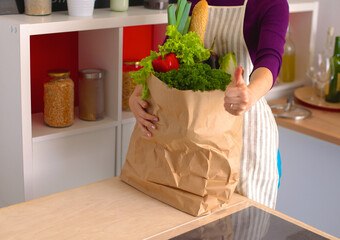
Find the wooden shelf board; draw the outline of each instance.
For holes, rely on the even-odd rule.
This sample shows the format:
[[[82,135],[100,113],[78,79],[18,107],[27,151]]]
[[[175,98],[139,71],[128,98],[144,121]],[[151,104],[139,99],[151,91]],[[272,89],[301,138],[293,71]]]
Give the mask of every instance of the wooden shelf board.
[[[108,117],[103,117],[105,118],[97,121],[86,121],[79,119],[78,115],[76,110],[76,114],[74,122],[71,126],[63,128],[56,128],[48,127],[43,121],[43,113],[32,114],[32,133],[33,143],[50,140],[52,139],[65,137],[68,136],[85,133],[101,129],[114,127],[118,126],[118,121],[114,121],[114,120]]]
[[[115,28],[131,26],[135,26],[167,23],[167,14],[166,10],[154,10],[145,8],[142,6],[131,6],[127,12],[116,12],[112,11],[108,8],[95,9],[93,16],[87,17],[75,17],[69,16],[67,11],[62,11],[54,12],[50,15],[46,16],[29,16],[24,14],[8,15],[0,16],[1,20],[9,21],[13,25],[18,25],[23,29],[28,32],[29,35],[35,35],[53,33],[77,31],[95,30],[100,29]]]

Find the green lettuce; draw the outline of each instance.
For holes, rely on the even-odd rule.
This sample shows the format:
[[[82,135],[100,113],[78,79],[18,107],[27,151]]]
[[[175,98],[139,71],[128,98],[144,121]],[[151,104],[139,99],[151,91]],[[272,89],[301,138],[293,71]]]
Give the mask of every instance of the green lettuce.
[[[142,95],[142,99],[147,99],[149,95],[149,89],[148,89],[146,80],[150,77],[150,76],[152,72],[153,75],[154,71],[152,64],[152,61],[158,57],[158,55],[155,51],[151,51],[149,56],[145,58],[140,61],[140,66],[142,66],[141,70],[130,72],[130,76],[132,77],[134,83],[135,82],[138,84],[142,85],[143,89]]]
[[[222,57],[220,57],[218,61],[219,61],[219,65],[220,65],[219,69],[225,71],[227,73],[232,75],[233,76],[235,71],[237,67],[237,63],[235,55],[233,52],[230,52],[228,53]]]
[[[159,46],[159,51],[163,54],[171,53],[175,53],[181,64],[193,65],[193,64],[207,60],[210,56],[210,52],[209,49],[205,49],[203,44],[201,41],[199,36],[194,32],[189,32],[183,35],[177,31],[176,26],[168,25],[166,34],[169,38],[167,40],[163,45],[164,46]]]

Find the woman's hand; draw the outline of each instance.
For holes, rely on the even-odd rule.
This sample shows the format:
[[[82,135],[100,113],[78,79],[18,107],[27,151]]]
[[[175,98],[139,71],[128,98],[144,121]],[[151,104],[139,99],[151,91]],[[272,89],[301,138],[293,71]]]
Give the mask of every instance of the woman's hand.
[[[152,135],[153,134],[149,131],[152,129],[156,129],[156,126],[154,122],[158,122],[158,117],[147,113],[146,108],[148,107],[148,103],[145,101],[141,99],[142,93],[142,87],[141,85],[137,85],[134,91],[130,97],[129,100],[129,104],[130,108],[134,115],[136,119],[137,123],[144,135],[151,137]]]
[[[238,67],[235,71],[234,76],[234,80],[227,88],[225,92],[224,104],[225,110],[234,115],[241,115],[250,109],[251,106],[255,103],[253,95],[251,91],[246,84],[243,78],[242,73],[242,67]]]
[[[244,113],[250,109],[255,103],[269,91],[273,84],[273,76],[270,70],[264,67],[257,68],[251,75],[250,80],[250,84],[247,86],[242,75],[242,67],[238,67],[235,71],[234,76],[234,80],[227,88],[225,92],[224,104],[225,110],[234,115],[240,115]]]

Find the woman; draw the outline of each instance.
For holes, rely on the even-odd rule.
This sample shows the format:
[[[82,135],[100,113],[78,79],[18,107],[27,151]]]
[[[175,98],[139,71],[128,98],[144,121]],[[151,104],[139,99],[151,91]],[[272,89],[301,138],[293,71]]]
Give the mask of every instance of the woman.
[[[216,36],[215,51],[220,57],[229,52],[235,52],[239,67],[235,71],[233,83],[229,85],[225,93],[224,106],[226,111],[234,115],[244,114],[243,135],[243,148],[240,169],[240,180],[236,190],[241,194],[272,208],[275,208],[279,180],[278,157],[278,135],[276,123],[264,96],[272,87],[280,70],[286,30],[288,25],[289,13],[287,0],[208,0],[209,8],[209,17],[205,37],[205,47],[209,49]],[[136,118],[137,123],[145,135],[152,137],[151,131],[156,129],[158,118],[146,112],[147,102],[140,99],[142,89],[139,85],[130,98],[130,107]],[[192,0],[193,7],[199,0]]]

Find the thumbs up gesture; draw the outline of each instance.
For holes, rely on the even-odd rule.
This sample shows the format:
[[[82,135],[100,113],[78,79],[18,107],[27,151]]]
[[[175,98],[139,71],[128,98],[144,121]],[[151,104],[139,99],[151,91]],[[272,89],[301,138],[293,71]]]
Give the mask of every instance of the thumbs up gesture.
[[[224,104],[225,110],[234,115],[241,115],[245,112],[252,106],[251,102],[252,95],[250,91],[250,90],[246,84],[242,75],[243,69],[242,71],[242,67],[237,67],[235,71],[233,80],[232,81],[227,88],[225,92]]]

